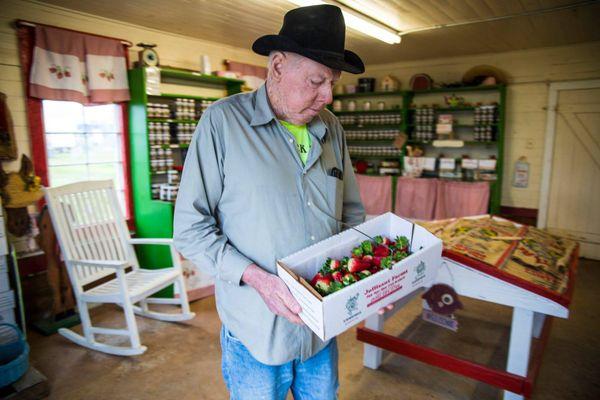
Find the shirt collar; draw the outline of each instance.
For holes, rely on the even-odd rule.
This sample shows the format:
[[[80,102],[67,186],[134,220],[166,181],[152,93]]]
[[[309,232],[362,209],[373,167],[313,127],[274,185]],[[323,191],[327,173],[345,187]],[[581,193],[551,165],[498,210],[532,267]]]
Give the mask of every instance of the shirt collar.
[[[323,139],[326,134],[327,130],[327,128],[321,117],[320,112],[312,121],[307,124],[308,129],[314,136],[318,138],[320,142],[323,142]],[[325,111],[320,111],[323,112]]]
[[[266,82],[257,90],[255,99],[254,112],[250,125],[254,127],[266,124],[276,118],[268,99],[266,87]],[[327,131],[327,128],[319,113],[312,121],[307,124],[308,130],[322,142]]]
[[[266,84],[263,84],[256,92],[254,109],[254,113],[250,125],[255,126],[263,125],[268,123],[275,118],[274,114],[268,100],[266,88]]]

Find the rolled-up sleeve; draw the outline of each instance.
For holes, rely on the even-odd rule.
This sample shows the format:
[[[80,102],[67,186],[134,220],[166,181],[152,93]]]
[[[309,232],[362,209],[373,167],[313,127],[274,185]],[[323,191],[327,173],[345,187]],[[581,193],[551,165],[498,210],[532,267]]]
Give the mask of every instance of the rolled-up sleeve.
[[[222,129],[222,115],[218,109],[211,107],[203,115],[197,127],[186,157],[174,213],[174,244],[178,251],[202,270],[217,278],[232,284],[240,285],[243,272],[252,262],[229,243],[228,239],[220,230],[217,218],[217,210],[224,186],[223,164],[225,155],[224,139]]]

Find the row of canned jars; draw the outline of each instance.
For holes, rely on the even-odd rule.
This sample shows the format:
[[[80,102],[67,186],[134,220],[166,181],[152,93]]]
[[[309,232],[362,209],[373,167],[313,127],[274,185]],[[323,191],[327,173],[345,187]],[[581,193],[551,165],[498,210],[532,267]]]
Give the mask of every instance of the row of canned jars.
[[[360,131],[346,131],[345,134],[347,140],[391,140],[395,138],[400,132],[400,130],[364,130]]]
[[[342,115],[338,117],[340,121],[343,125],[358,125],[371,124],[375,125],[380,124],[400,124],[402,120],[402,117],[400,113],[396,114],[386,114],[364,115]]]
[[[349,146],[348,149],[351,156],[380,156],[399,157],[402,151],[394,147],[380,146]]]

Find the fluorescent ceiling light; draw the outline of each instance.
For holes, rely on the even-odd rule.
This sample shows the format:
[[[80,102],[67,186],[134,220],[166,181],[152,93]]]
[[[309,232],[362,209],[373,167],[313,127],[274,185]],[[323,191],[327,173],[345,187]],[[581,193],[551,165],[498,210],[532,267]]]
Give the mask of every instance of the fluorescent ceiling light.
[[[346,25],[350,28],[390,44],[399,44],[402,38],[395,32],[384,28],[353,13],[344,7],[340,7],[342,11]],[[320,0],[287,0],[298,6],[306,6],[328,4],[324,1]]]

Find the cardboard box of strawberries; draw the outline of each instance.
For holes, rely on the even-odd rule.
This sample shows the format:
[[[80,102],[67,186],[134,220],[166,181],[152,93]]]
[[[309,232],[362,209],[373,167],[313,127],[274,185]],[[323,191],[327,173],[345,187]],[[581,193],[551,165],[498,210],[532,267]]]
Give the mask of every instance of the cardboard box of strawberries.
[[[415,291],[431,285],[441,264],[442,241],[425,229],[391,213],[385,213],[353,228],[349,229],[277,261],[278,275],[282,278],[302,308],[300,316],[309,328],[323,340],[328,340],[360,322],[379,309],[408,295]]]
[[[386,237],[379,235],[370,240],[365,240],[358,246],[353,249],[349,257],[345,257],[339,260],[327,258],[319,272],[311,279],[310,283],[322,296],[326,296],[355,283],[385,269],[391,269],[394,264],[402,260],[410,255],[409,244],[409,239],[405,236],[397,236],[395,242]]]

